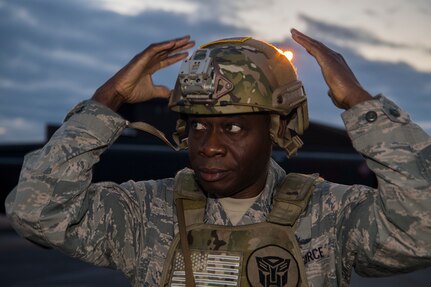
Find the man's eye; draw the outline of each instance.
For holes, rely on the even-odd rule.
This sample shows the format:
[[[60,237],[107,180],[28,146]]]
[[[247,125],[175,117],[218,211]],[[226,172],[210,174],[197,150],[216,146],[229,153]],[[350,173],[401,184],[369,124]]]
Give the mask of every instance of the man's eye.
[[[203,130],[205,129],[205,125],[201,123],[197,122],[193,122],[192,121],[191,126],[194,130]]]
[[[242,129],[239,125],[235,124],[228,124],[226,128],[226,130],[232,133],[239,133]]]

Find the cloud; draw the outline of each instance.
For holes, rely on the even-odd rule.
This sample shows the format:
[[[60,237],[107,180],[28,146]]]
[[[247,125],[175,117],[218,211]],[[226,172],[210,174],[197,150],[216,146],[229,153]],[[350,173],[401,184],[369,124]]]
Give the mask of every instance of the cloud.
[[[106,59],[101,59],[96,55],[92,54],[89,52],[75,51],[77,50],[66,48],[60,47],[56,47],[49,49],[36,45],[33,43],[25,41],[21,41],[18,45],[18,48],[24,52],[30,57],[36,57],[43,60],[47,61],[51,61],[60,62],[64,64],[69,64],[92,70],[99,70],[103,72],[113,73],[120,68],[115,64],[106,61]]]
[[[66,112],[78,102],[91,97],[93,91],[124,65],[136,54],[152,43],[188,34],[192,35],[198,44],[229,36],[248,34],[248,30],[221,23],[215,17],[208,19],[200,19],[192,21],[180,11],[171,12],[161,9],[143,10],[131,16],[121,14],[99,8],[87,1],[78,1],[66,0],[62,1],[48,0],[32,1],[28,0],[0,1],[0,34],[2,41],[0,52],[0,114],[3,118],[0,141],[6,141],[8,137],[15,139],[19,137],[19,129],[12,127],[14,121],[4,119],[20,119],[37,124],[31,132],[22,132],[22,138],[27,139],[37,132],[40,136],[33,138],[40,139],[43,135],[43,124],[50,122],[61,122]],[[162,71],[154,76],[155,83],[173,86],[178,68],[177,66]]]
[[[122,15],[135,16],[141,13],[152,10],[153,11],[162,11],[174,13],[195,14],[197,11],[197,3],[192,3],[191,1],[173,0],[156,1],[150,0],[129,0],[120,2],[115,0],[99,0],[97,1],[88,1],[89,5],[96,7],[105,9],[109,11],[113,11]]]
[[[151,43],[191,33],[198,45],[219,38],[253,34],[252,31],[233,21],[236,9],[246,9],[252,1],[244,1],[223,5],[219,3],[206,3],[196,0],[187,1],[199,14],[191,18],[188,11],[175,11],[151,8],[132,15],[126,15],[96,7],[93,2],[79,0],[71,1],[40,0],[36,2],[28,0],[0,1],[0,35],[3,40],[0,52],[0,113],[2,120],[0,142],[11,138],[18,139],[20,129],[23,139],[42,138],[44,123],[61,122],[65,114],[74,104],[91,96],[92,92],[135,55]],[[373,93],[383,92],[391,97],[412,113],[414,119],[424,122],[431,107],[429,101],[431,77],[429,73],[420,73],[403,63],[391,63],[380,61],[368,61],[351,46],[340,43],[339,38],[354,43],[364,42],[376,45],[396,45],[381,40],[366,30],[348,29],[303,15],[301,19],[307,23],[307,33],[322,36],[326,43],[338,50],[346,57],[362,83]],[[301,48],[288,39],[276,45],[295,48],[295,61],[310,98],[310,113],[312,118],[328,124],[341,126],[340,111],[333,107],[326,94],[327,89],[315,61]],[[175,66],[155,74],[154,82],[173,87],[178,67]],[[13,119],[21,119],[35,124],[30,132],[15,127]]]
[[[312,34],[317,35],[321,35],[321,38],[329,39],[332,41],[342,43],[351,42],[391,48],[400,49],[407,49],[420,50],[425,52],[431,54],[431,48],[422,46],[405,44],[405,43],[386,41],[379,38],[369,31],[358,27],[352,28],[329,23],[306,15],[307,14],[300,14],[299,19],[306,22],[308,31]],[[372,10],[367,10],[367,13],[372,13]]]
[[[0,142],[4,143],[8,143],[27,142],[43,141],[44,137],[44,133],[39,132],[44,129],[44,122],[38,122],[30,121],[20,117],[6,118],[0,117]]]

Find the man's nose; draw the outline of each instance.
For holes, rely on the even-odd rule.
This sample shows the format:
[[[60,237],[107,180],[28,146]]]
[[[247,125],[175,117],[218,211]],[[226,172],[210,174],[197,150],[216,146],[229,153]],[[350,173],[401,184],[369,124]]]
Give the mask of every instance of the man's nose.
[[[205,136],[201,144],[200,149],[200,153],[205,156],[208,157],[223,156],[225,155],[227,150],[221,132],[216,130],[217,129],[211,129]]]

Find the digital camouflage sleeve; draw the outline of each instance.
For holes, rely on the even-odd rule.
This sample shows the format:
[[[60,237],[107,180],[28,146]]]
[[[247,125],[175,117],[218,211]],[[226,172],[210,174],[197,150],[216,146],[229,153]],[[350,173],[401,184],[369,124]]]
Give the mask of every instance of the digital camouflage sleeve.
[[[73,109],[62,126],[43,149],[26,155],[18,186],[11,192],[6,201],[6,211],[15,228],[21,235],[39,243],[57,248],[70,255],[97,265],[118,269],[126,274],[134,286],[157,286],[167,251],[176,231],[176,219],[173,207],[173,179],[154,180],[119,184],[109,182],[92,183],[92,166],[98,161],[100,156],[115,140],[126,126],[126,121],[110,110],[92,101],[85,101]],[[431,265],[431,138],[409,119],[408,115],[384,97],[380,96],[373,100],[358,105],[343,113],[343,119],[356,149],[364,155],[370,168],[377,174],[379,186],[378,190],[363,186],[346,186],[323,181],[316,189],[308,207],[299,220],[296,233],[302,253],[310,286],[347,286],[353,267],[361,275],[378,276],[410,271]],[[264,220],[270,209],[273,189],[284,178],[284,172],[276,163],[272,162],[265,188],[257,201],[238,224],[249,224]],[[215,200],[208,200],[206,223],[231,224],[220,203]]]

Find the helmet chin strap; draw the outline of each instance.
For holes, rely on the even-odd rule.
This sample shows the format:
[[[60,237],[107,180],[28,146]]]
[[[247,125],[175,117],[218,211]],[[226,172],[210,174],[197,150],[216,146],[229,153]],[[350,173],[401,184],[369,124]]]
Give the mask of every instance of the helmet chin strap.
[[[176,130],[172,136],[175,144],[173,144],[166,138],[165,134],[153,126],[147,123],[143,122],[127,122],[127,127],[132,128],[149,133],[150,134],[157,137],[170,147],[176,151],[182,150],[187,148],[187,139],[180,139],[180,136],[184,133],[186,125],[185,121],[181,119],[177,120]]]
[[[286,151],[288,158],[294,156],[299,148],[302,147],[303,143],[301,139],[296,135],[292,136],[290,131],[289,126],[285,126],[281,124],[280,115],[276,114],[271,114],[271,119],[270,136],[273,142]]]

